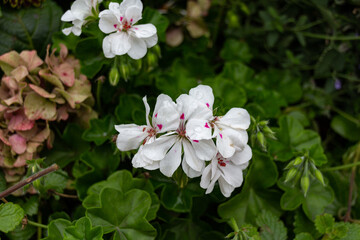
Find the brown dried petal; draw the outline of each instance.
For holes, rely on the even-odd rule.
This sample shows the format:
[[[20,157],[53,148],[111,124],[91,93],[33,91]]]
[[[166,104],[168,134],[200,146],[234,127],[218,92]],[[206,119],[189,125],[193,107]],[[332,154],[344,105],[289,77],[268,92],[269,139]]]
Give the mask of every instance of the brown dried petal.
[[[25,152],[27,147],[26,143],[26,139],[21,136],[17,134],[14,134],[9,137],[9,141],[11,145],[13,151],[18,154],[21,154]]]
[[[64,121],[68,119],[69,115],[68,112],[68,108],[67,106],[63,106],[58,109],[57,110],[57,121],[59,121],[64,120]]]
[[[16,130],[21,131],[26,131],[31,129],[34,127],[35,121],[29,120],[24,113],[23,109],[20,110],[12,115],[8,124],[8,129],[13,132],[14,131]]]
[[[42,143],[38,142],[29,142],[27,146],[27,152],[30,153],[36,153],[37,151],[38,147],[42,145]]]
[[[41,60],[40,57],[38,57],[36,50],[30,50],[32,51],[25,50],[20,53],[21,58],[26,62],[27,69],[30,71],[31,71],[43,64],[42,58]]]
[[[68,89],[67,90],[67,91],[71,96],[74,99],[75,103],[80,103],[84,101],[86,99],[92,96],[91,91],[91,86],[90,82],[86,80],[86,81],[75,80],[74,86]]]
[[[70,106],[71,108],[75,108],[75,101],[71,95],[66,91],[62,89],[56,88],[55,87],[54,92],[57,92],[61,94],[66,100]]]
[[[9,52],[4,54],[0,56],[0,65],[1,69],[5,72],[6,75],[10,75],[11,71],[15,68],[21,65],[25,65],[25,63],[24,61],[16,51],[11,51]]]
[[[26,97],[24,102],[25,114],[30,120],[36,120],[40,119],[47,120],[55,120],[56,118],[56,103],[49,101],[35,93],[29,93]]]
[[[32,142],[35,142],[42,143],[48,138],[50,134],[50,130],[48,126],[46,128],[39,132],[36,136],[31,139]]]
[[[61,89],[64,89],[64,87],[60,79],[56,76],[50,73],[49,70],[45,69],[43,69],[39,71],[39,74],[42,78],[50,83],[55,86]]]
[[[28,160],[32,160],[33,156],[33,154],[31,153],[26,152],[18,156],[14,164],[12,165],[15,167],[21,167],[26,165],[26,161]]]
[[[169,46],[173,47],[177,47],[178,46],[183,42],[184,36],[181,28],[175,28],[168,30],[166,33],[166,42]]]
[[[24,80],[25,77],[29,74],[27,68],[24,66],[19,66],[12,71],[11,72],[11,76],[14,77],[17,82],[19,82],[23,80]]]
[[[5,144],[9,146],[11,146],[11,145],[6,136],[4,130],[0,129],[0,140]]]
[[[46,90],[38,86],[33,84],[29,84],[29,87],[36,92],[36,93],[45,98],[55,98],[56,96],[56,94],[47,92]]]
[[[75,81],[75,74],[73,66],[66,62],[63,63],[59,65],[55,66],[54,65],[53,71],[60,79],[64,85],[68,86],[69,87],[73,86]]]
[[[66,46],[63,44],[59,44],[60,46],[60,58],[64,61],[66,58],[68,54],[68,50]]]

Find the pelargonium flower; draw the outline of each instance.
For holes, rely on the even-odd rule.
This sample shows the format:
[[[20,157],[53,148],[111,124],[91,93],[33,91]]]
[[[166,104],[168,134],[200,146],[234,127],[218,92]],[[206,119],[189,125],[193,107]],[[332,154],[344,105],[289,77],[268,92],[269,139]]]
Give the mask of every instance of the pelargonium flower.
[[[147,158],[142,153],[142,149],[143,145],[151,143],[155,141],[157,134],[166,132],[167,131],[175,130],[179,124],[179,115],[176,108],[176,105],[168,95],[160,94],[157,99],[152,118],[152,124],[149,120],[150,108],[147,102],[147,98],[145,96],[143,99],[146,111],[146,121],[147,125],[143,125],[139,126],[135,124],[126,124],[116,125],[115,127],[119,134],[116,143],[118,148],[122,151],[127,151],[135,149],[140,148],[138,152],[134,157],[132,162],[134,167],[141,167],[153,169],[154,167],[158,166],[158,162]]]
[[[106,36],[103,41],[103,49],[105,57],[110,58],[120,55],[128,54],[132,59],[139,59],[145,56],[147,52],[147,48],[153,47],[157,42],[158,40],[156,27],[152,24],[148,24],[134,25],[141,19],[143,6],[141,0],[125,0],[120,4],[112,2],[109,5],[109,9],[100,12],[99,17],[100,17],[99,26],[100,30],[105,33],[110,35]]]
[[[225,158],[218,152],[211,162],[204,170],[202,174],[200,185],[202,188],[207,189],[205,194],[211,193],[217,181],[219,182],[219,186],[222,193],[225,197],[229,197],[234,189],[241,186],[243,181],[243,176],[242,171],[247,167],[252,156],[252,152],[250,147],[247,144],[242,151],[236,151],[231,158]]]
[[[153,143],[145,145],[142,150],[144,155],[149,159],[156,161],[160,161],[159,164],[160,171],[166,176],[171,177],[181,163],[183,169],[187,176],[192,177],[200,176],[205,166],[205,161],[212,159],[216,152],[216,148],[214,143],[211,139],[211,134],[208,134],[208,139],[204,139],[198,140],[190,137],[187,133],[187,125],[193,121],[198,122],[207,122],[212,115],[210,110],[205,104],[201,105],[191,96],[183,94],[176,100],[178,107],[179,116],[180,123],[176,131],[173,131],[159,137]]]
[[[68,22],[72,22],[73,26],[71,27],[66,28],[62,30],[65,35],[69,35],[71,32],[75,35],[78,36],[80,35],[82,30],[82,26],[86,23],[86,18],[93,15],[92,10],[93,9],[97,10],[97,4],[101,3],[103,1],[101,0],[77,0],[71,5],[71,9],[66,11],[61,17],[61,21]]]

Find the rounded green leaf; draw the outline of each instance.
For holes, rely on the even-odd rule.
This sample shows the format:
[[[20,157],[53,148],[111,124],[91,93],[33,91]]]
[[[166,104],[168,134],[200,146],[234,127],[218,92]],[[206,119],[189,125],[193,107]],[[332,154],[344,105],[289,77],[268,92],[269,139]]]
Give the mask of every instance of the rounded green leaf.
[[[0,231],[7,233],[8,232],[14,230],[17,225],[19,225],[24,217],[24,211],[19,205],[8,202],[10,203],[1,204],[0,207]]]

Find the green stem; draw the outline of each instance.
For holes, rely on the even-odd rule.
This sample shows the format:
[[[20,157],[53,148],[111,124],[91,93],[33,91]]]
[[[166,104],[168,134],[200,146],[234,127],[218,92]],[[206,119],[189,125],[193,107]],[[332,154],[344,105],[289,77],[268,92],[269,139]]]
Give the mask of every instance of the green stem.
[[[333,171],[345,169],[360,165],[360,162],[355,162],[353,163],[344,165],[333,167],[332,167],[321,169],[321,171]]]
[[[102,84],[102,80],[98,79],[97,84],[96,94],[97,106],[99,112],[101,112],[101,94]]]
[[[27,223],[30,225],[32,225],[36,227],[43,228],[48,228],[48,226],[43,224],[39,223],[29,220],[27,220]]]
[[[298,32],[311,28],[315,26],[324,22],[324,20],[322,19],[317,21],[316,21],[308,24],[293,28],[292,30]]]
[[[323,39],[335,41],[345,41],[360,40],[360,37],[356,36],[331,36],[320,34],[316,34],[309,32],[300,32],[305,36],[313,38],[322,39]]]

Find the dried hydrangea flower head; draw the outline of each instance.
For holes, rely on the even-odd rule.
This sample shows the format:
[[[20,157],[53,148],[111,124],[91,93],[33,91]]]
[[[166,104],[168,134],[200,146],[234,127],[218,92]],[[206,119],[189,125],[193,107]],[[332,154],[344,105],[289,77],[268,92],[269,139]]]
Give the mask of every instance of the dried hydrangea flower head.
[[[80,74],[80,66],[78,61],[69,55],[66,47],[62,44],[59,57],[55,55],[55,50],[50,54],[48,50],[45,62],[38,57],[36,51],[22,51],[20,54],[14,51],[9,52],[0,56],[0,66],[4,73],[0,85],[0,165],[4,171],[7,182],[17,182],[25,172],[26,161],[39,157],[38,155],[45,143],[50,149],[52,142],[52,134],[49,126],[49,122],[54,121],[67,120],[69,117],[69,113],[75,113],[84,118],[84,121],[88,121],[90,116],[95,116],[91,108],[93,100],[91,93],[91,85],[85,76]]]

